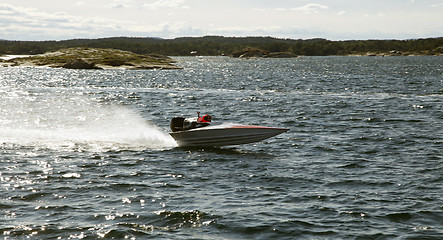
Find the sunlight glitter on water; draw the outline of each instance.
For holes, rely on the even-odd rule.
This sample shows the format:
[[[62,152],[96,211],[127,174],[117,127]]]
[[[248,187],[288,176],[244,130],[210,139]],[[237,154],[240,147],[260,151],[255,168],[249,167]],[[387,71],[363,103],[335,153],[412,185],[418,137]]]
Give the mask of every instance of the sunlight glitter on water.
[[[177,59],[183,69],[176,71],[141,70],[133,71],[107,70],[99,71],[27,68],[0,68],[0,190],[0,234],[9,239],[106,238],[124,239],[315,239],[440,239],[443,233],[441,226],[442,158],[442,132],[441,57],[306,57],[294,59],[260,59],[250,60],[186,57]],[[167,134],[170,118],[177,116],[194,116],[198,110],[210,114],[216,121],[285,127],[292,129],[281,136],[254,144],[223,148],[172,148],[176,145]]]

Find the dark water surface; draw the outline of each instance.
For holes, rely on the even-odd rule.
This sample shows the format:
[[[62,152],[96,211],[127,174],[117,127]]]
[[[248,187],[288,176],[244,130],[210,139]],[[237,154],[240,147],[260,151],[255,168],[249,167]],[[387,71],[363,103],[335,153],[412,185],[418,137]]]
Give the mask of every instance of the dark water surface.
[[[303,239],[443,239],[443,57],[309,57],[293,59],[265,59],[243,60],[220,57],[176,58],[184,69],[171,71],[75,70],[31,68],[0,68],[0,236],[5,239]],[[173,140],[167,133],[170,118],[180,115],[194,116],[197,111],[213,115],[215,121],[226,121],[291,128],[289,132],[259,143],[225,148],[176,148]]]

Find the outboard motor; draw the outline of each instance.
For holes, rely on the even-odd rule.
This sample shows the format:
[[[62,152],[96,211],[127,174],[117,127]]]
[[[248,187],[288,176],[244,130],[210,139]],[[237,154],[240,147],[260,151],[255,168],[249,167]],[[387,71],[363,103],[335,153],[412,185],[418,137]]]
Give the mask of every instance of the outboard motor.
[[[194,129],[198,127],[199,127],[196,119],[194,118],[186,118],[183,123],[183,130],[189,130]]]
[[[173,132],[181,131],[185,130],[183,128],[185,118],[183,117],[176,117],[172,118],[172,119],[170,123],[170,127]]]

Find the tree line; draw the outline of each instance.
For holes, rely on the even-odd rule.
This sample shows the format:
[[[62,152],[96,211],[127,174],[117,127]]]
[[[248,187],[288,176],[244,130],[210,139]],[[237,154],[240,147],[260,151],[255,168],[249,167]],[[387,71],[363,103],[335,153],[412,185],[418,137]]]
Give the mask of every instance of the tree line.
[[[204,37],[184,37],[172,39],[150,38],[120,37],[93,39],[76,39],[57,41],[16,41],[0,40],[0,54],[39,54],[50,51],[73,47],[111,48],[129,51],[140,54],[159,54],[171,56],[181,56],[198,55],[209,56],[230,55],[235,51],[247,48],[257,48],[273,52],[286,52],[298,55],[311,56],[352,55],[381,54],[385,53],[406,54],[435,55],[439,55],[443,54],[443,37],[435,38],[400,40],[359,40],[333,41],[325,39],[310,39],[306,40],[298,39],[284,39],[268,37],[234,37],[206,36]]]

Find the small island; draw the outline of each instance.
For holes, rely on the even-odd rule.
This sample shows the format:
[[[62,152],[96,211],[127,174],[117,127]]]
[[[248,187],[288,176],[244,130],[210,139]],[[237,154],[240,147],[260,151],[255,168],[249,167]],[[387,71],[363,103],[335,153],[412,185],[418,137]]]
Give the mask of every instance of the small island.
[[[234,51],[231,55],[232,57],[237,58],[287,58],[294,58],[299,57],[295,54],[294,54],[287,52],[271,52],[263,49],[255,48],[246,48],[238,51]]]
[[[117,68],[128,69],[181,69],[172,63],[176,62],[167,56],[157,55],[147,55],[137,54],[132,52],[115,49],[77,47],[73,48],[67,48],[36,55],[14,58],[0,62],[0,66],[42,66],[54,68],[79,69],[113,69]]]

